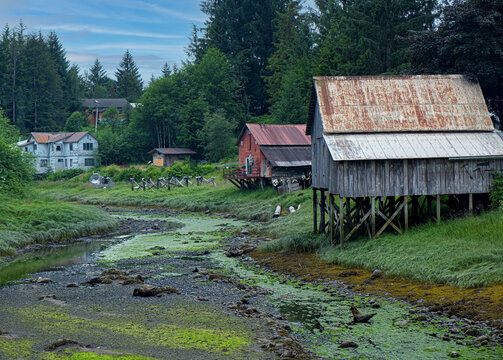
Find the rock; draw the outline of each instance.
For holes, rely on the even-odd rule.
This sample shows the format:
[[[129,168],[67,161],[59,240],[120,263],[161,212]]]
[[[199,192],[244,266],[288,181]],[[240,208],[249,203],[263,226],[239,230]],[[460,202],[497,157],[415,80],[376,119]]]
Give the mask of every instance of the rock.
[[[196,296],[196,300],[201,301],[209,301],[209,299],[204,297]]]
[[[340,273],[341,278],[342,277],[356,276],[358,274],[357,271],[351,270],[346,270]]]
[[[56,299],[56,295],[52,294],[50,295],[44,295],[39,297],[39,300],[50,299]]]
[[[293,351],[288,349],[286,350],[282,353],[281,358],[293,358],[295,355]]]
[[[72,340],[66,339],[58,339],[58,340],[51,344],[46,346],[45,349],[45,350],[49,351],[57,349],[61,347],[69,345],[72,346],[80,346],[80,344]]]
[[[102,277],[97,277],[90,279],[90,280],[86,282],[91,285],[104,284],[111,284],[112,282],[112,280],[108,278]]]
[[[427,321],[427,317],[424,315],[419,315],[415,317],[414,320],[417,321]]]
[[[489,339],[490,338],[486,335],[482,335],[482,336],[476,338],[475,341],[481,343],[485,341],[487,342]]]
[[[75,288],[79,286],[75,283],[69,283],[65,286],[68,288]]]
[[[454,351],[453,351],[449,353],[449,357],[454,358],[459,358],[461,355],[458,353]]]
[[[133,292],[133,296],[145,297],[149,297],[158,296],[164,294],[169,294],[174,293],[179,294],[180,292],[176,289],[172,287],[167,286],[165,287],[156,287],[152,285],[142,285],[136,288],[135,288]]]
[[[243,255],[244,251],[239,249],[230,249],[225,252],[225,253],[227,257],[238,257],[242,255]]]
[[[346,341],[345,341],[339,345],[339,348],[357,348],[358,346],[358,344],[357,343],[353,341],[348,340]]]
[[[142,286],[135,288],[133,292],[133,296],[148,297],[155,296],[160,293],[159,292],[159,288],[156,287],[152,285],[142,285]]]
[[[249,234],[249,231],[245,230],[242,230],[241,233],[241,235],[246,236],[250,235]]]
[[[52,283],[52,280],[48,278],[44,278],[40,277],[35,281],[40,284],[48,283]]]
[[[470,336],[480,336],[481,334],[481,332],[479,328],[475,327],[470,327],[466,330],[465,331],[465,335]]]
[[[372,303],[372,308],[377,309],[379,309],[381,307],[379,303],[374,303],[373,305]]]
[[[395,323],[395,325],[400,326],[404,326],[408,325],[408,321],[404,320],[403,321],[399,321]]]
[[[124,285],[139,284],[143,284],[143,279],[139,276],[135,277],[137,278],[130,278],[123,280],[121,284]]]
[[[383,271],[378,269],[375,269],[372,273],[370,277],[371,280],[374,280],[382,277],[383,273]]]

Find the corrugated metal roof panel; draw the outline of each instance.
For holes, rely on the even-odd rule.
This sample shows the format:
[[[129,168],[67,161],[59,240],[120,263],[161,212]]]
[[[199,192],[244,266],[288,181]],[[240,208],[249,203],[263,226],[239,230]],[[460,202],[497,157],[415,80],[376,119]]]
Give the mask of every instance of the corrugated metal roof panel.
[[[266,147],[262,146],[261,150],[267,159],[273,167],[286,167],[309,166],[311,165],[311,157],[312,155],[310,146],[280,147]]]
[[[471,82],[461,75],[423,75],[419,76],[374,76],[352,77],[314,77],[316,95],[322,118],[325,133],[394,132],[413,131],[490,131],[494,129],[479,84]]]
[[[195,154],[197,153],[189,149],[183,148],[157,148],[149,152],[152,153],[157,152],[164,155],[180,155],[191,154]]]
[[[72,133],[65,141],[67,143],[77,142],[81,139],[87,134],[90,132],[74,132],[76,133]]]
[[[83,99],[82,103],[82,107],[93,108],[97,106],[101,109],[102,108],[107,108],[113,106],[117,108],[125,108],[128,104],[128,103],[127,99],[123,98],[100,98],[96,99]],[[95,102],[98,101],[98,103]]]
[[[246,129],[250,131],[258,145],[271,146],[283,145],[288,146],[306,146],[311,144],[310,136],[305,135],[306,128],[306,124],[290,125],[292,124],[284,125],[262,124],[246,124],[238,139],[237,145],[238,144]]]
[[[424,133],[420,134],[410,133],[398,133],[392,134],[388,133],[370,134],[326,134],[324,137],[334,161],[401,159],[454,158],[483,157],[503,157],[503,139],[495,132],[452,132],[450,133]]]

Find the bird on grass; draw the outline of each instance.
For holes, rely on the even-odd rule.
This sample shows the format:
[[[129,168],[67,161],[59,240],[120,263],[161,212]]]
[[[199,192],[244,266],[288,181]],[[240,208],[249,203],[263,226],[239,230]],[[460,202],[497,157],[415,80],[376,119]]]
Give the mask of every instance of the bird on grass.
[[[351,304],[350,308],[353,315],[353,323],[367,323],[370,319],[376,315],[376,313],[366,314],[361,314],[357,308],[352,304]]]

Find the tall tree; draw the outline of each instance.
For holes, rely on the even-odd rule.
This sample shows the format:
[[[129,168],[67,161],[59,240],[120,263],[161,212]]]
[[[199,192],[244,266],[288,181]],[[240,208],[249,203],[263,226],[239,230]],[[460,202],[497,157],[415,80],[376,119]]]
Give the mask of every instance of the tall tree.
[[[162,77],[169,77],[172,73],[171,69],[168,64],[167,62],[163,65],[162,72]]]
[[[143,82],[139,73],[139,69],[135,63],[131,53],[127,49],[118,68],[115,74],[116,78],[116,90],[117,96],[126,98],[130,102],[135,102],[141,96],[143,88]]]
[[[495,115],[494,120],[496,126],[501,125],[503,118],[503,2],[499,0],[469,0],[454,2],[443,10],[441,21],[437,29],[414,33],[409,36],[412,71],[416,73],[460,73],[479,80],[490,111]]]
[[[275,51],[269,59],[268,70],[270,75],[265,77],[271,105],[271,113],[276,122],[285,123],[300,123],[305,122],[311,87],[311,59],[312,37],[310,30],[310,20],[308,14],[301,12],[302,8],[300,1],[296,0],[291,0],[283,13],[279,14],[275,35]]]
[[[201,6],[204,13],[208,15],[208,19],[205,25],[203,42],[206,47],[215,47],[227,56],[236,69],[239,76],[244,85],[245,92],[249,100],[249,110],[252,115],[263,115],[267,110],[267,95],[263,78],[267,73],[267,61],[274,51],[273,41],[274,23],[279,13],[283,11],[287,0],[271,0],[267,1],[257,0],[203,0]]]
[[[437,0],[357,0],[339,3],[334,0],[316,0],[321,11],[316,18],[320,36],[318,42],[316,68],[316,73],[320,75],[366,75],[390,73],[398,73],[408,66],[407,50],[408,46],[404,38],[411,29],[418,31],[428,29],[433,26],[436,14]],[[323,9],[329,9],[329,15],[321,13]]]

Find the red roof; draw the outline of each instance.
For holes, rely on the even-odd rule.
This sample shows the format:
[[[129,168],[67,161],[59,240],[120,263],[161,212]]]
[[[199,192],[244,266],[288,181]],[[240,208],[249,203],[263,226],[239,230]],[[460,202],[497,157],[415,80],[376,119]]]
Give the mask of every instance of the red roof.
[[[482,92],[478,83],[471,82],[461,75],[420,75],[418,76],[372,76],[350,77],[314,77],[314,100],[318,102],[324,133],[408,132],[413,131],[490,131],[494,129]],[[315,110],[312,102],[310,109],[308,130],[309,134]]]
[[[149,152],[152,153],[157,152],[164,155],[177,155],[192,154],[196,154],[196,152],[186,148],[157,148]]]
[[[36,141],[41,144],[44,143],[51,143],[64,140],[64,142],[70,143],[71,142],[78,142],[83,137],[90,132],[78,132],[60,133],[46,132],[42,133],[36,132],[30,133]]]
[[[244,134],[246,129],[248,129],[254,138],[258,145],[269,146],[311,146],[311,141],[310,136],[305,135],[306,128],[306,124],[292,125],[253,124],[246,124],[239,137],[238,138],[237,145],[239,145],[241,138]]]

